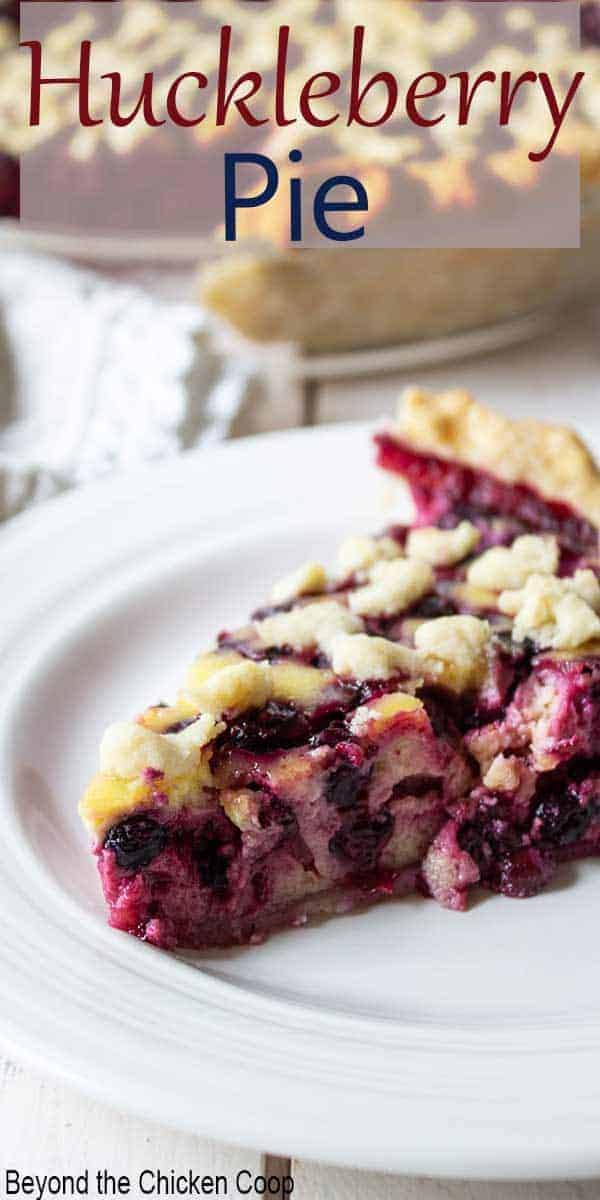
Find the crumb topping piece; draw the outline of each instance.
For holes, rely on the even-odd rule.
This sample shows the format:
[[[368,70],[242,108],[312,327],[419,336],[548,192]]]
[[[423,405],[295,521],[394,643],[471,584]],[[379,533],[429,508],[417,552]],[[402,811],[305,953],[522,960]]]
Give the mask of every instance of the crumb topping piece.
[[[346,538],[339,547],[337,558],[337,566],[340,574],[345,577],[361,572],[367,571],[379,560],[391,560],[402,556],[402,550],[399,544],[392,538],[388,536],[377,538],[366,536],[354,535]]]
[[[465,519],[456,528],[447,530],[434,527],[425,527],[414,529],[409,533],[406,544],[406,555],[425,561],[433,566],[453,566],[460,562],[473,552],[480,539],[480,532],[475,525]]]
[[[176,703],[172,705],[157,705],[149,707],[136,717],[136,721],[140,724],[156,733],[168,733],[175,726],[195,720],[199,715],[198,704],[191,698],[181,692]]]
[[[257,662],[246,658],[240,663],[228,666],[210,676],[196,688],[194,695],[201,710],[219,718],[223,713],[238,714],[249,709],[262,707],[272,698],[273,692],[272,670],[268,663]]]
[[[366,736],[371,733],[379,735],[385,726],[394,722],[396,718],[402,714],[410,714],[425,710],[421,701],[414,696],[403,692],[393,692],[382,696],[377,699],[359,707],[355,711],[349,725],[350,731],[357,736]]]
[[[344,678],[349,677],[361,682],[368,680],[386,680],[399,673],[415,677],[419,672],[419,657],[407,647],[384,638],[362,634],[339,634],[333,640],[331,647],[331,660],[334,673]]]
[[[135,779],[146,770],[158,771],[167,779],[177,777],[191,768],[198,751],[214,739],[225,727],[210,713],[203,713],[199,718],[177,734],[159,734],[134,722],[122,722],[113,724],[106,730],[100,746],[100,765],[102,773],[126,779]]]
[[[255,623],[255,628],[261,644],[266,648],[277,647],[286,645],[297,651],[318,647],[326,653],[333,638],[339,633],[356,633],[362,630],[362,623],[357,616],[349,611],[347,607],[337,601],[324,599],[297,607],[286,613],[277,614]]]
[[[244,831],[252,827],[260,831],[260,824],[258,810],[257,793],[246,789],[226,789],[222,792],[220,800],[221,806],[228,817],[240,830]]]
[[[291,661],[283,660],[271,665],[271,675],[273,690],[273,699],[286,703],[294,703],[300,708],[309,709],[314,707],[323,700],[324,694],[334,683],[334,676],[331,671],[305,665]]]
[[[186,690],[192,693],[214,674],[226,667],[244,662],[243,656],[239,652],[227,649],[210,651],[199,656],[190,666],[186,674]]]
[[[506,757],[500,753],[493,760],[483,778],[483,784],[491,790],[501,792],[513,792],[519,787],[521,777],[518,760],[513,756]]]
[[[557,539],[551,535],[523,535],[515,540],[510,547],[494,547],[486,551],[471,563],[467,571],[467,582],[475,586],[500,592],[504,590],[521,588],[532,574],[554,575],[558,567],[559,555]]]
[[[513,638],[519,642],[529,638],[542,648],[565,649],[575,649],[600,636],[600,585],[593,571],[587,569],[576,571],[573,577],[561,578],[537,574],[529,577],[522,589],[503,591],[499,598],[499,607],[502,612],[514,618]]]
[[[393,616],[408,609],[432,589],[434,580],[433,570],[429,564],[416,559],[402,559],[397,561],[376,563],[369,572],[369,583],[365,586],[357,589],[349,594],[348,603],[353,612],[365,616]]]
[[[298,568],[281,579],[273,587],[271,593],[271,600],[274,605],[283,604],[300,596],[320,593],[325,589],[327,580],[325,568],[318,562],[310,561],[303,564]]]
[[[482,682],[487,670],[488,662],[487,654],[491,633],[489,623],[472,615],[442,617],[422,623],[415,632],[415,645],[422,655],[425,669],[430,671],[435,681],[458,693],[476,688]]]

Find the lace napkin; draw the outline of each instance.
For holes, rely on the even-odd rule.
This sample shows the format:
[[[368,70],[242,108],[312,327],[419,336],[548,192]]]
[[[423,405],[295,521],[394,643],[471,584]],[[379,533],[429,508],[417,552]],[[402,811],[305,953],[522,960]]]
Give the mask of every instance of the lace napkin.
[[[204,313],[191,304],[172,302],[140,286],[29,253],[4,250],[0,255],[0,519],[65,489],[147,461],[162,459],[226,436],[247,395],[251,368],[239,358],[226,358],[213,348]]]

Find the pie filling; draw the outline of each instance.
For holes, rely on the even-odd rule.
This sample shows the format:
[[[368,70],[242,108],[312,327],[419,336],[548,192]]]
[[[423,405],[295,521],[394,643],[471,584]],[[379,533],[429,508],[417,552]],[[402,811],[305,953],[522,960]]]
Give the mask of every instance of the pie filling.
[[[175,704],[150,707],[135,722],[110,727],[101,746],[101,769],[85,794],[80,811],[92,833],[111,925],[165,948],[223,946],[260,941],[271,931],[417,890],[451,909],[464,909],[475,885],[516,898],[534,896],[551,881],[560,861],[594,855],[600,847],[600,596],[597,530],[590,520],[558,496],[549,500],[527,483],[506,483],[489,471],[411,445],[392,433],[377,437],[380,464],[408,481],[418,510],[414,526],[393,526],[375,537],[348,538],[341,548],[335,573],[309,562],[275,586],[269,602],[241,629],[221,632],[214,649],[194,662]]]
[[[567,504],[546,499],[525,483],[513,484],[504,483],[484,470],[476,470],[466,465],[419,452],[388,434],[381,434],[376,437],[378,465],[405,478],[411,489],[419,524],[450,526],[465,518],[483,527],[489,541],[507,542],[528,531],[552,533],[558,536],[564,549],[583,554],[597,551],[598,532],[590,522],[574,513]]]

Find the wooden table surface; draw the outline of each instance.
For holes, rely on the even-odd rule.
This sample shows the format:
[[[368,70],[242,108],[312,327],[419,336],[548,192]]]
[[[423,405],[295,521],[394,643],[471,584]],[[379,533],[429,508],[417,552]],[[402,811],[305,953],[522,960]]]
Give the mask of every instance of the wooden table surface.
[[[0,1196],[4,1197],[4,1171],[10,1169],[33,1175],[107,1171],[135,1178],[145,1169],[227,1176],[230,1195],[236,1196],[235,1178],[239,1170],[259,1175],[265,1166],[261,1153],[242,1150],[172,1130],[120,1113],[118,1095],[111,1109],[77,1094],[66,1084],[43,1078],[30,1068],[0,1058]],[[320,422],[358,419],[392,411],[399,389],[413,380],[430,387],[467,386],[490,403],[509,400],[514,411],[521,403],[527,410],[549,418],[568,419],[569,401],[575,395],[589,405],[590,417],[597,420],[600,409],[600,312],[575,317],[535,343],[460,363],[411,372],[409,377],[390,375],[372,379],[329,382],[297,394],[293,402],[280,393],[256,402],[237,423],[236,435],[308,420]],[[524,1184],[472,1183],[403,1178],[341,1170],[294,1159],[291,1167],[296,1200],[513,1200],[589,1200],[599,1194],[599,1182]],[[281,1169],[282,1164],[272,1163],[270,1170]],[[199,1106],[203,1103],[199,1078]]]

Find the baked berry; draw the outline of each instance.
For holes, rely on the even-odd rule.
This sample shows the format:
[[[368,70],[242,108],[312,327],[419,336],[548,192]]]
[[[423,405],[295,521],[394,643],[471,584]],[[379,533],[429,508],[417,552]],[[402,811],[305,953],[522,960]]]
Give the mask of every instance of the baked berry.
[[[327,803],[333,805],[341,812],[354,808],[357,804],[365,783],[364,773],[348,763],[344,763],[331,772],[328,777],[325,789],[325,799]]]
[[[118,865],[122,870],[135,870],[148,866],[165,847],[168,836],[166,828],[150,817],[141,814],[129,818],[111,827],[105,839],[104,848],[113,851]]]
[[[496,860],[484,881],[491,889],[511,898],[526,898],[536,895],[543,890],[554,874],[556,867],[555,861],[551,855],[529,847],[502,856]]]
[[[208,821],[196,843],[196,859],[201,882],[213,891],[217,897],[223,898],[227,895],[229,883],[228,878],[229,867],[237,852],[240,840],[239,831],[234,832],[233,827],[226,831],[217,826],[216,822]]]
[[[342,826],[330,840],[329,845],[330,853],[335,857],[351,864],[361,872],[368,872],[375,869],[380,852],[393,831],[394,819],[390,811],[386,809],[373,816],[366,812],[362,812],[350,822]]]
[[[556,846],[567,846],[579,841],[588,829],[593,814],[579,803],[576,795],[568,794],[564,798],[544,799],[536,806],[533,830],[536,841],[549,843]]]

